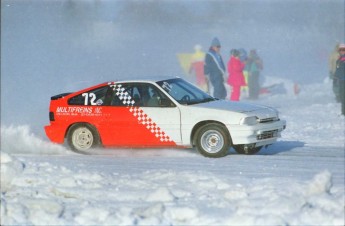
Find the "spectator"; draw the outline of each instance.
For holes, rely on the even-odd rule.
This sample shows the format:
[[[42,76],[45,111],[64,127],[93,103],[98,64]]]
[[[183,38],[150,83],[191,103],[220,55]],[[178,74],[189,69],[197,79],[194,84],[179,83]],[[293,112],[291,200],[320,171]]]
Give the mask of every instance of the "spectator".
[[[209,50],[206,55],[205,60],[204,71],[205,75],[207,75],[213,87],[213,95],[214,97],[219,99],[223,99],[227,96],[226,89],[224,85],[224,80],[225,68],[220,52],[221,45],[217,37],[212,40],[211,46]]]
[[[204,73],[204,64],[205,54],[201,49],[203,48],[199,45],[195,45],[194,50],[195,48],[195,52],[192,56],[192,60],[189,71],[189,74],[195,75],[196,81],[197,86],[203,90],[203,91],[208,92],[208,82]]]
[[[258,99],[260,88],[259,80],[260,72],[263,68],[263,63],[261,59],[258,55],[255,49],[254,49],[250,51],[250,52],[247,63],[248,67],[248,81],[249,95],[249,99]]]
[[[340,44],[339,46],[339,50],[340,56],[336,63],[335,79],[337,80],[339,87],[339,96],[341,104],[341,109],[342,115],[345,115],[345,44]]]
[[[247,60],[248,59],[248,55],[246,50],[243,48],[239,48],[241,49],[238,49],[240,53],[240,56],[239,57],[241,61],[242,62],[246,65]],[[244,86],[242,86],[241,90],[246,91],[244,92],[248,93],[248,85],[247,87],[248,81],[248,73],[247,66],[244,67],[246,68],[243,69],[243,73],[245,80],[246,85]]]
[[[337,43],[334,50],[331,54],[329,58],[329,76],[332,81],[333,84],[332,89],[338,103],[339,102],[340,102],[339,92],[339,88],[336,78],[335,80],[336,63],[339,58],[340,54],[339,53],[339,43]]]
[[[228,83],[232,88],[232,90],[230,100],[235,101],[239,101],[241,92],[241,86],[245,86],[246,84],[245,79],[243,74],[243,70],[245,66],[245,65],[240,59],[240,53],[238,50],[234,49],[235,50],[231,50],[231,54],[230,58],[228,62],[228,71],[229,75],[228,79]]]

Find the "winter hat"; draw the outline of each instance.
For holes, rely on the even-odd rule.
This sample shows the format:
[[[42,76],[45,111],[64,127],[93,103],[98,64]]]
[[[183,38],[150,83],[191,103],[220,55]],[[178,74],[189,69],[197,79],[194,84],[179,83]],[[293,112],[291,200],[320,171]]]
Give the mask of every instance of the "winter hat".
[[[216,36],[215,38],[213,38],[211,45],[212,46],[221,46],[220,42]]]
[[[231,55],[236,57],[237,56],[241,55],[240,54],[239,50],[235,49],[232,49],[230,52]]]
[[[240,55],[240,54],[239,50],[235,49],[233,53],[234,56],[236,57]]]
[[[345,49],[345,44],[340,44],[338,48],[338,50],[343,49]]]

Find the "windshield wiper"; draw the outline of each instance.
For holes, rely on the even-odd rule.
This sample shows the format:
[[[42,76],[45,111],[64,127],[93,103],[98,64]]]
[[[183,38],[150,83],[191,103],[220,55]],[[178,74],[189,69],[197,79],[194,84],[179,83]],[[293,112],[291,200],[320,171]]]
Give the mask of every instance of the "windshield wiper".
[[[187,102],[186,104],[189,105],[204,103],[214,101],[218,99],[214,98],[210,97],[211,98],[207,98],[200,100],[196,100]]]
[[[214,101],[218,99],[211,97],[208,98],[206,98],[200,101],[199,103],[204,103]]]

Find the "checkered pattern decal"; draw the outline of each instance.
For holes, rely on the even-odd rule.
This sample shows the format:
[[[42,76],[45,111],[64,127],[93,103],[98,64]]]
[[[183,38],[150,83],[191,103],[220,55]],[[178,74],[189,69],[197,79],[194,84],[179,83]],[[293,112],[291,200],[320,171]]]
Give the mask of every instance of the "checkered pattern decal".
[[[172,142],[172,141],[168,135],[166,135],[164,131],[162,131],[160,127],[156,125],[156,123],[152,121],[152,119],[144,112],[142,108],[134,106],[135,102],[132,98],[125,90],[122,86],[121,84],[116,84],[115,82],[111,82],[107,84],[115,91],[115,93],[123,103],[125,105],[129,108],[129,110],[138,121],[140,123],[144,125],[146,125],[147,130],[151,132],[153,134],[162,142]]]

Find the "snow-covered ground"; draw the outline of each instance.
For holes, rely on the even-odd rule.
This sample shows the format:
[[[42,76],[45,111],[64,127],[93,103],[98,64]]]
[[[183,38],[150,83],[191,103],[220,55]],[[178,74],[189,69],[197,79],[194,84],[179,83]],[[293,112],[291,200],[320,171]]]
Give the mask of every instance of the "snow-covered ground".
[[[340,104],[334,101],[330,81],[320,84],[304,85],[297,96],[290,93],[264,96],[257,102],[277,108],[282,118],[287,120],[287,128],[278,142],[252,156],[237,155],[230,149],[230,154],[223,158],[215,159],[205,158],[193,150],[179,149],[116,149],[98,150],[96,155],[82,155],[73,153],[60,146],[49,143],[46,139],[32,133],[29,126],[1,127],[1,225],[176,225],[344,225],[344,116],[340,116]]]

